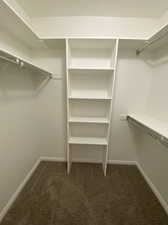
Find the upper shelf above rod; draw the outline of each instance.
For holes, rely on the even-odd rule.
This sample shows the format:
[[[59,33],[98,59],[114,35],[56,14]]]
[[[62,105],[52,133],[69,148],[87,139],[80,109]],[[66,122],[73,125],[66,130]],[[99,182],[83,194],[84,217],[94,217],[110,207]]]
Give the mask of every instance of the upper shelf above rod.
[[[168,42],[168,25],[164,26],[161,30],[158,31],[160,32],[155,33],[151,38],[146,41],[145,42],[143,46],[137,49],[136,50],[136,55],[140,55],[141,53],[155,45],[155,49],[156,47],[158,48],[160,46],[159,41],[162,41],[162,45],[163,44]]]
[[[52,74],[45,70],[31,63],[21,59],[12,55],[1,50],[0,51],[0,59],[4,60],[11,63],[15,64],[21,67],[24,67],[39,71],[41,73],[47,75],[51,78],[52,78]]]
[[[2,55],[0,55],[0,59],[7,61],[11,63],[19,65],[20,62],[19,59],[16,58],[16,60],[10,59]]]

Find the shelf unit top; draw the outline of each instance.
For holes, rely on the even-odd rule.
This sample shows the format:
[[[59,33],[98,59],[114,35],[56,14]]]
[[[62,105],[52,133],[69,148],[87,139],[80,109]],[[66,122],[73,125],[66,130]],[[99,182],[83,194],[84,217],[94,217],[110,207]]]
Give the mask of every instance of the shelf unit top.
[[[70,39],[69,40],[69,45],[71,49],[93,49],[91,50],[96,49],[112,49],[115,45],[115,39],[100,39],[102,40],[96,39],[88,39],[86,38],[82,39],[78,38],[80,39],[74,39],[76,40]]]
[[[108,143],[106,138],[102,138],[90,137],[70,137],[69,140],[69,144],[78,144],[93,145],[107,145]]]

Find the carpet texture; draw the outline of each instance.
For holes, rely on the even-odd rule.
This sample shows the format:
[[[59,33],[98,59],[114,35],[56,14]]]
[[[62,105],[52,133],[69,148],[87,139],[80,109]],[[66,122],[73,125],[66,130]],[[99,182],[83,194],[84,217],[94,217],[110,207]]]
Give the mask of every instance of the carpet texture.
[[[103,176],[102,168],[100,164],[86,164],[74,163],[69,176],[66,175],[66,163],[42,162],[37,169],[1,223],[1,225],[168,225],[168,217],[149,187],[146,183],[138,170],[135,166],[130,166],[108,165],[108,172],[106,177]]]

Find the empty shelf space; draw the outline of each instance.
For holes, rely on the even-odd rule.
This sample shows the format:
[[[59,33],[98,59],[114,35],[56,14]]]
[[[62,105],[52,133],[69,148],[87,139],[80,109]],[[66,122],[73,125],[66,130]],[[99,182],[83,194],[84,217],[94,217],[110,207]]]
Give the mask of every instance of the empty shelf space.
[[[113,71],[99,71],[85,70],[81,71],[78,70],[74,71],[74,70],[69,72],[69,96],[80,98],[84,98],[103,99],[110,98],[112,94],[113,75]]]
[[[110,106],[110,101],[99,100],[91,101],[93,100],[83,99],[84,100],[76,99],[71,99],[69,102],[69,107],[70,105],[69,112],[69,117],[75,117],[92,118],[109,118]]]
[[[103,138],[107,137],[108,129],[108,128],[107,124],[103,123],[70,123],[69,125],[70,137],[82,137]]]
[[[110,68],[114,67],[115,61],[115,48],[116,44],[115,40],[92,40],[81,39],[77,40],[69,40],[69,68]]]
[[[70,117],[69,122],[76,123],[103,123],[108,124],[109,122],[107,118],[97,117]]]
[[[106,145],[108,144],[106,138],[102,138],[88,137],[70,137],[69,140],[69,144],[78,144],[93,145]]]

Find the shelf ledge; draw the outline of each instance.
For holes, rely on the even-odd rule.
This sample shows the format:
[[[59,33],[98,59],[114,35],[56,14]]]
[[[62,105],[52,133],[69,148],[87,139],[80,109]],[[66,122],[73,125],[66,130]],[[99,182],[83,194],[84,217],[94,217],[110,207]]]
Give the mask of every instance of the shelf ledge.
[[[69,144],[75,144],[90,145],[101,145],[106,146],[108,143],[106,138],[102,138],[90,137],[70,137],[69,140]]]
[[[168,122],[164,122],[150,116],[144,115],[132,114],[128,114],[127,119],[134,124],[141,127],[145,129],[148,133],[149,134],[160,141],[160,142],[164,142],[168,144]]]
[[[112,71],[116,70],[112,67],[106,68],[108,67],[83,67],[85,66],[81,67],[83,66],[79,67],[81,66],[77,67],[79,66],[73,67],[71,66],[67,69],[72,70],[98,70],[102,71],[100,70],[105,71]]]
[[[97,117],[70,117],[69,122],[72,123],[95,123],[108,124],[109,122],[107,118]]]
[[[67,98],[72,99],[82,99],[93,100],[91,99],[96,100],[112,100],[112,98],[108,97],[103,97],[89,96],[70,96]]]

